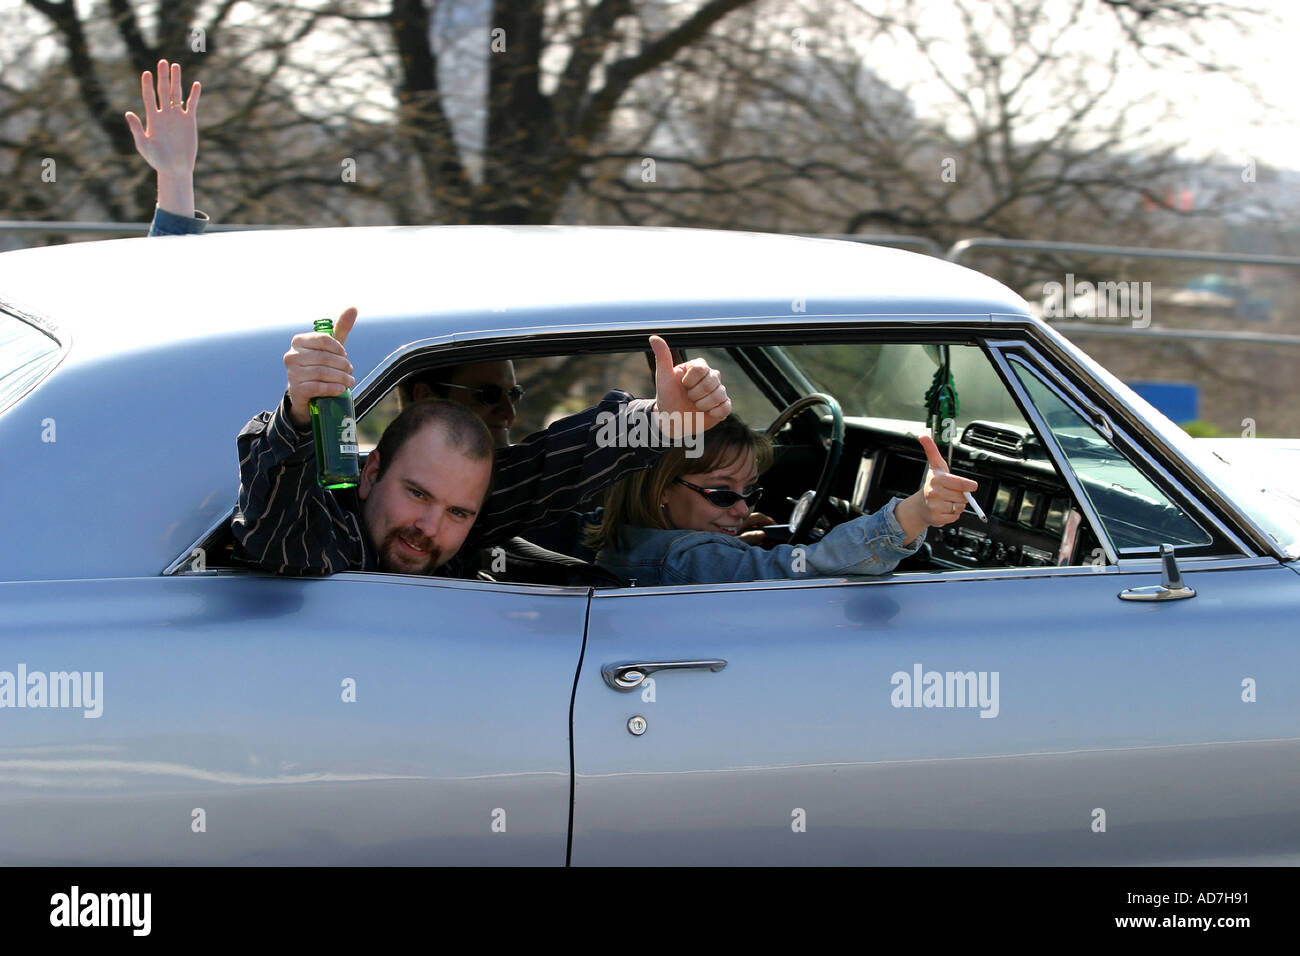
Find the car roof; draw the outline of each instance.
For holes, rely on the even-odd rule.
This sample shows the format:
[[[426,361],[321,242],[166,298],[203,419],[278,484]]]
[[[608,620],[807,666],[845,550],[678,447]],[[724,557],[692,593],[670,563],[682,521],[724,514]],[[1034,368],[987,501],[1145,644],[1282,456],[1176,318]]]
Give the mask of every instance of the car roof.
[[[696,320],[746,318],[745,327],[821,315],[960,316],[977,321],[994,314],[1028,316],[1025,302],[995,280],[950,263],[894,249],[799,237],[661,228],[464,226],[278,230],[80,243],[0,254],[0,304],[15,305],[49,322],[68,349],[62,363],[44,382],[0,416],[0,441],[19,451],[0,481],[6,500],[22,502],[9,521],[13,539],[33,546],[0,550],[0,580],[157,574],[231,510],[237,491],[236,434],[255,414],[278,404],[285,388],[283,356],[293,335],[353,304],[361,315],[346,345],[361,390],[395,350],[437,336],[470,337],[501,330],[557,330],[586,324],[654,330],[689,327]]]
[[[194,340],[278,329],[289,335],[355,304],[362,323],[376,328],[420,317],[427,336],[522,326],[553,326],[618,307],[622,318],[637,320],[841,313],[908,315],[1027,313],[1025,301],[1000,283],[978,272],[924,255],[860,243],[781,235],[672,228],[533,226],[438,226],[430,227],[364,227],[251,231],[195,236],[89,242],[0,254],[0,298],[24,306],[72,335],[83,357],[150,348],[163,341]]]

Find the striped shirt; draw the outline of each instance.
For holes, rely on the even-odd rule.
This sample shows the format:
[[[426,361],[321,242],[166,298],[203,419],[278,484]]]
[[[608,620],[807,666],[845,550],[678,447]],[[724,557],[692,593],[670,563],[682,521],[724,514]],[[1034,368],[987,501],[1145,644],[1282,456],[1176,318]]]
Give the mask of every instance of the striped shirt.
[[[240,476],[238,506],[230,524],[242,557],[261,569],[280,574],[320,575],[349,570],[379,571],[376,550],[366,530],[356,489],[332,491],[318,487],[311,425],[298,427],[289,416],[287,392],[276,410],[259,412],[237,436]],[[636,417],[648,415],[654,401],[633,398],[626,392],[612,389],[596,407],[562,419],[516,444],[496,450],[492,491],[457,557],[508,540],[527,528],[555,523],[595,493],[628,474],[654,466],[662,447],[628,448],[597,440],[609,432],[599,427],[598,416],[617,415],[628,435]],[[439,574],[462,564],[455,558]]]

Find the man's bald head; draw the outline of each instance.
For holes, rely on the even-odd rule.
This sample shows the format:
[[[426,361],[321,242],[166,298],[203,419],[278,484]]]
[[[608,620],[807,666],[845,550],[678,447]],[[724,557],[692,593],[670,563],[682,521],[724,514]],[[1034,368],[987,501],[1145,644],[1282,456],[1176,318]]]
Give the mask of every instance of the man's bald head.
[[[444,399],[428,399],[410,403],[386,428],[375,450],[379,454],[378,479],[382,477],[387,464],[395,459],[403,446],[412,435],[427,427],[435,427],[445,435],[448,446],[456,449],[472,460],[491,459],[495,453],[492,437],[483,421],[464,406]]]

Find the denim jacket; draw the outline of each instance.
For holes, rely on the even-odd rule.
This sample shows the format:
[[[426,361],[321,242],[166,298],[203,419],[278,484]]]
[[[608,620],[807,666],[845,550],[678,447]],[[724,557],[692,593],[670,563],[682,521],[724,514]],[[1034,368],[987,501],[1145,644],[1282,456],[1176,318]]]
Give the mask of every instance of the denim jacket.
[[[208,224],[209,218],[205,213],[197,210],[195,217],[187,217],[175,214],[156,207],[155,212],[149,233],[150,237],[163,236],[197,234],[204,232]]]
[[[801,578],[888,573],[904,558],[918,551],[925,538],[924,530],[910,546],[904,546],[906,535],[893,513],[899,499],[894,499],[876,512],[836,526],[818,543],[799,546],[779,545],[768,550],[750,545],[728,534],[674,529],[624,528],[625,548],[611,543],[600,551],[595,563],[643,587],[680,584],[725,583],[787,578]]]

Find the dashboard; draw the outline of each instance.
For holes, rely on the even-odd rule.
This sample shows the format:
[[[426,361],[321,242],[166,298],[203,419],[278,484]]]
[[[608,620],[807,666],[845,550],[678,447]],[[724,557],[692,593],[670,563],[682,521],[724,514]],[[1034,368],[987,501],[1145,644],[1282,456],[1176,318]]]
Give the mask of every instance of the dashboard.
[[[922,550],[899,565],[898,570],[993,568],[998,567],[1048,567],[1089,563],[1100,546],[1069,490],[1048,458],[1037,448],[1033,435],[986,423],[970,423],[951,446],[940,445],[954,474],[975,480],[980,486],[973,496],[988,517],[984,522],[969,507],[955,523],[931,529]],[[845,445],[837,480],[831,487],[843,519],[878,510],[892,498],[908,497],[922,485],[927,464],[917,438],[917,423],[882,419],[845,419]]]
[[[1078,563],[1084,520],[1067,489],[1058,483],[1012,472],[1005,462],[996,462],[980,452],[954,444],[951,454],[952,473],[978,481],[979,489],[972,495],[988,517],[984,522],[969,508],[953,524],[931,529],[927,536],[930,563],[952,568],[1030,566],[1046,567]],[[925,458],[898,449],[879,449],[861,458],[855,487],[867,489],[865,495],[853,504],[864,512],[873,512],[894,497],[908,497],[923,483],[926,466]]]

